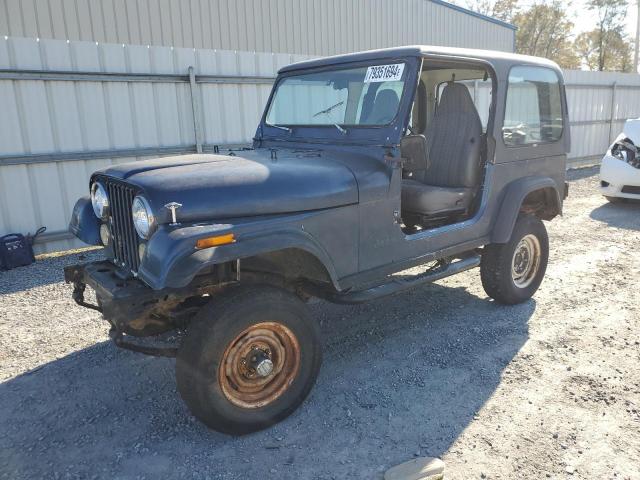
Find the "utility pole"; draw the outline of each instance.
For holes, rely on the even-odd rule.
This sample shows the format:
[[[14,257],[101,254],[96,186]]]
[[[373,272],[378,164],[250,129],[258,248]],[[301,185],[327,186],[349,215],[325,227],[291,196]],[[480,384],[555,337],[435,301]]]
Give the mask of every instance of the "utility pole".
[[[639,56],[640,40],[640,0],[637,0],[637,20],[636,27],[635,44],[634,67],[634,73],[638,73]]]

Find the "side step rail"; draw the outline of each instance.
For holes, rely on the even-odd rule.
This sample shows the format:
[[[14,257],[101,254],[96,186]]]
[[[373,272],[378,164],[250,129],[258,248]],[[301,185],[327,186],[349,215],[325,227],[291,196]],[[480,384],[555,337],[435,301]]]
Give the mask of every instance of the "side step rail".
[[[441,279],[479,266],[481,257],[474,253],[473,255],[451,262],[443,264],[427,271],[412,277],[407,278],[390,277],[389,282],[368,289],[355,291],[338,292],[319,289],[316,285],[311,288],[306,288],[310,293],[333,303],[344,304],[358,304],[404,291],[419,285],[436,281]]]

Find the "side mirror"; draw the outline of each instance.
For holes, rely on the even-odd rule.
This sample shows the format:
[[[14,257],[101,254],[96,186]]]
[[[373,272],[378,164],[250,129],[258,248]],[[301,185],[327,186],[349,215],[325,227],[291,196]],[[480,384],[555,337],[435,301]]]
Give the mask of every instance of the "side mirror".
[[[430,164],[428,153],[427,141],[425,136],[421,134],[412,134],[402,138],[400,144],[401,154],[405,162],[404,168],[406,172],[414,173],[415,172],[427,170]]]

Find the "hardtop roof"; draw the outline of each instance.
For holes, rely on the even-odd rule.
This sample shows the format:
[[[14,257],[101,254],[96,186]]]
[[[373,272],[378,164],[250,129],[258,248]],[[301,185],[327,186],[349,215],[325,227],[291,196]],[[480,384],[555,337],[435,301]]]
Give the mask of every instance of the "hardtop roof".
[[[472,59],[485,61],[496,67],[507,67],[513,65],[529,64],[547,67],[555,70],[561,74],[559,66],[554,62],[544,58],[499,51],[465,48],[433,46],[425,45],[416,45],[372,50],[325,57],[294,63],[280,69],[279,74],[293,71],[347,63],[380,59],[407,57],[439,56],[451,59]]]

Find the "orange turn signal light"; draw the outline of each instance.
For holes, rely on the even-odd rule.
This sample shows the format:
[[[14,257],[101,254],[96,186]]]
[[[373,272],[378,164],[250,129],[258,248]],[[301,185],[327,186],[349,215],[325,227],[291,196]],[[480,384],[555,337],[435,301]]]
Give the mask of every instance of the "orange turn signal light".
[[[233,243],[235,242],[235,237],[233,233],[230,233],[222,235],[208,237],[197,240],[196,245],[196,249],[201,249]]]

